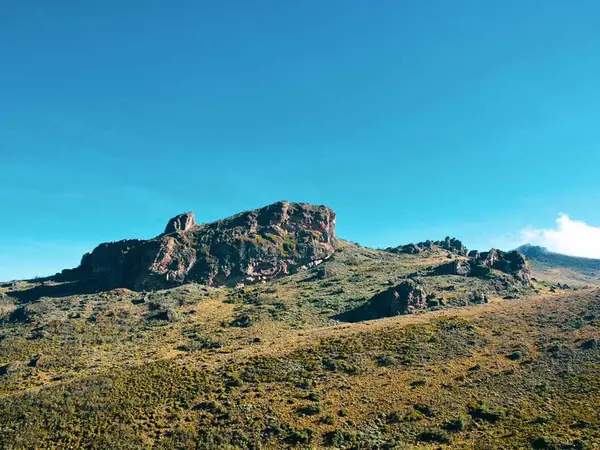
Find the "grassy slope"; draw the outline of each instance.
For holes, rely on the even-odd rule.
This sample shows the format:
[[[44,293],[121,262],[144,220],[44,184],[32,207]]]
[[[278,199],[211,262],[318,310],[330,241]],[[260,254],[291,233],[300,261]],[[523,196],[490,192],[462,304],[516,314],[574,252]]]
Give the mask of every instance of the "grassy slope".
[[[330,317],[363,304],[366,299],[406,274],[447,260],[446,254],[394,255],[343,244],[333,260],[326,263],[330,275],[316,280],[314,272],[302,273],[270,283],[240,290],[210,289],[193,285],[146,295],[120,290],[102,294],[41,299],[36,303],[30,323],[4,323],[0,340],[0,363],[11,363],[11,374],[0,377],[0,448],[191,448],[240,447],[335,446],[341,448],[384,446],[437,446],[447,441],[454,447],[489,447],[522,448],[538,438],[538,443],[600,444],[598,409],[600,405],[600,348],[586,349],[585,341],[600,337],[600,293],[590,290],[552,294],[546,289],[519,301],[494,299],[490,304],[456,309],[446,309],[364,323],[339,324]],[[481,280],[456,277],[430,277],[425,283],[449,303],[460,303],[472,288],[481,288]],[[15,307],[9,298],[0,299],[5,319]],[[248,317],[249,327],[230,326],[241,317]],[[155,320],[150,317],[170,310],[170,320]]]
[[[540,280],[562,284],[566,283],[575,286],[600,286],[600,260],[596,259],[576,257],[550,252],[540,247],[529,247],[522,247],[524,252],[530,259],[534,276]]]

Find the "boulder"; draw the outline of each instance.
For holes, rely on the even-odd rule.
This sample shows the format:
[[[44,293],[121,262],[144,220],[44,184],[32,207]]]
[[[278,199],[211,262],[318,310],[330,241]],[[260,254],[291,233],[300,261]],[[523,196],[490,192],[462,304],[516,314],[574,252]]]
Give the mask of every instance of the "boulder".
[[[169,220],[165,229],[164,234],[168,234],[178,232],[185,232],[196,226],[195,215],[193,212],[187,212],[178,215]]]
[[[328,267],[319,267],[316,271],[313,278],[321,280],[333,277],[335,275],[335,271],[332,268]]]
[[[397,285],[377,294],[370,299],[368,306],[371,318],[389,317],[401,314],[407,314],[416,309],[422,309],[427,307],[427,294],[424,288],[419,284],[413,280],[407,279]]]
[[[436,267],[434,272],[439,275],[452,275],[467,276],[471,275],[471,267],[469,261],[462,259],[457,259],[453,261]]]

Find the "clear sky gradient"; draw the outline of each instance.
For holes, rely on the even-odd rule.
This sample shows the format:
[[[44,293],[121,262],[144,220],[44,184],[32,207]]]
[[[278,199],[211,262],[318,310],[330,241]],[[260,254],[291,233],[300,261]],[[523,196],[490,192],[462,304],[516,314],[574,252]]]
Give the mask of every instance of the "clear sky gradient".
[[[591,227],[600,226],[600,4],[597,0],[561,1],[546,0],[284,1],[33,1],[3,2],[0,28],[0,280],[43,275],[77,265],[82,254],[103,241],[158,235],[171,215],[193,209],[200,221],[210,221],[283,199],[331,205],[338,213],[338,236],[375,247],[454,235],[473,248],[506,247],[519,243],[522,228],[553,229],[560,212]]]

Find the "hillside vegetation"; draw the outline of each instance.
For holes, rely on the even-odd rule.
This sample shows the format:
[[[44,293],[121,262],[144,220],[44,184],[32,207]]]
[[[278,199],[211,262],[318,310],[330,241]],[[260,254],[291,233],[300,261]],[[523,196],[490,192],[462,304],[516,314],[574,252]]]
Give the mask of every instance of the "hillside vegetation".
[[[0,285],[0,449],[118,448],[127,449],[300,448],[596,448],[600,443],[600,289],[570,286],[531,276],[528,261],[517,253],[467,251],[458,240],[448,239],[383,250],[368,249],[337,239],[334,254],[323,262],[297,267],[288,262],[289,274],[274,274],[254,283],[216,286],[184,282],[168,289],[140,291],[119,288],[96,292],[62,276]],[[235,267],[237,280],[249,267],[264,268],[254,255],[231,261],[236,251],[248,248],[244,238],[219,256]],[[178,240],[189,239],[179,228],[193,223],[189,215],[170,223]],[[304,240],[303,233],[289,225],[295,239]],[[303,215],[300,223],[312,223],[309,216]],[[283,267],[280,262],[271,261],[271,267]]]

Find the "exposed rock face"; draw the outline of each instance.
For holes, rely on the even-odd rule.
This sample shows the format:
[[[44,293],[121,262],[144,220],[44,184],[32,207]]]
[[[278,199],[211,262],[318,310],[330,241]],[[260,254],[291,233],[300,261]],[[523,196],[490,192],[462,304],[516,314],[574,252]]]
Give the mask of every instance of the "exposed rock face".
[[[418,254],[424,251],[424,247],[418,244],[415,244],[411,243],[409,244],[403,245],[395,248],[391,248],[387,249],[389,251],[393,253],[412,254]]]
[[[496,254],[492,264],[488,254],[488,256],[486,256],[484,264],[491,264],[489,267],[496,269],[509,274],[519,280],[524,284],[530,284],[531,280],[531,269],[529,259],[517,251],[503,252],[495,250]]]
[[[90,253],[86,253],[82,258],[79,268],[74,270],[77,279],[81,276],[86,279],[93,278],[99,282],[101,288],[111,289],[117,287],[127,287],[123,284],[123,279],[127,277],[127,272],[133,272],[137,268],[130,265],[134,262],[131,254],[139,252],[144,241],[134,239],[100,244]]]
[[[468,251],[461,241],[455,238],[446,237],[445,240],[438,244],[442,248],[454,254],[461,256],[466,256]]]
[[[436,273],[442,275],[457,275],[464,276],[485,277],[491,274],[492,269],[500,271],[512,276],[518,281],[525,285],[529,285],[531,281],[531,271],[530,264],[527,258],[517,251],[505,252],[493,249],[487,252],[469,252],[469,259],[459,259],[446,264],[441,265],[435,268]]]
[[[263,208],[242,213],[226,219],[207,224],[195,225],[193,214],[185,213],[170,220],[164,234],[149,240],[128,240],[102,244],[82,258],[81,264],[77,269],[62,271],[61,278],[92,283],[102,290],[124,287],[136,290],[148,290],[166,288],[192,281],[214,286],[234,286],[239,283],[250,283],[270,279],[292,273],[302,268],[314,267],[333,254],[335,243],[335,213],[328,207],[297,203],[279,202]]]
[[[465,260],[456,260],[449,263],[438,266],[437,270],[438,274],[448,275],[452,275],[467,276],[471,274],[471,266],[469,261]]]
[[[392,248],[388,248],[385,250],[392,253],[409,254],[418,254],[428,250],[445,250],[458,256],[466,256],[468,251],[461,241],[455,238],[446,237],[443,241],[432,241],[430,240],[422,242],[416,244],[412,243]]]
[[[367,305],[371,318],[389,317],[401,314],[406,314],[411,312],[415,309],[421,309],[427,307],[427,294],[424,288],[413,280],[407,279],[399,284],[388,289],[373,296]]]
[[[192,212],[187,212],[176,216],[174,218],[170,219],[165,229],[164,234],[168,234],[176,232],[185,232],[192,228],[192,227],[196,226],[195,214]]]

